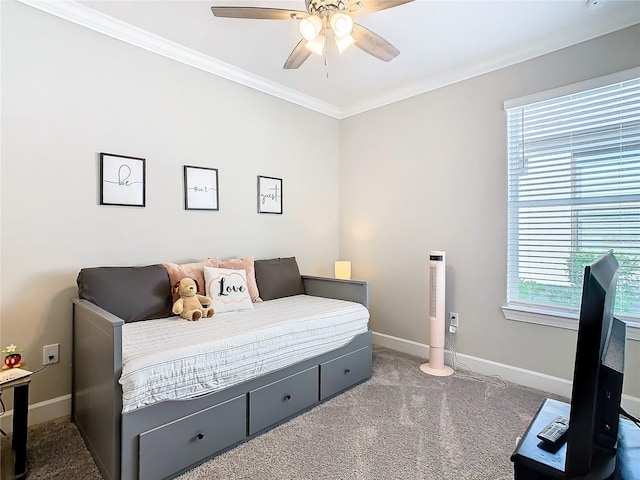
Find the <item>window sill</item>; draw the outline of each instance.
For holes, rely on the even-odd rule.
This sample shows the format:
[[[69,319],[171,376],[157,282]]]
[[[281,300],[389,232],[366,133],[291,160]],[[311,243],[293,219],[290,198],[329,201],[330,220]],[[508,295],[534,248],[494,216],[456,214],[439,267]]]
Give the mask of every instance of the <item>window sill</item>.
[[[546,310],[519,305],[508,305],[502,307],[503,315],[509,320],[536,324],[578,331],[578,313]],[[627,340],[640,341],[640,325],[637,323],[632,323],[627,320]]]

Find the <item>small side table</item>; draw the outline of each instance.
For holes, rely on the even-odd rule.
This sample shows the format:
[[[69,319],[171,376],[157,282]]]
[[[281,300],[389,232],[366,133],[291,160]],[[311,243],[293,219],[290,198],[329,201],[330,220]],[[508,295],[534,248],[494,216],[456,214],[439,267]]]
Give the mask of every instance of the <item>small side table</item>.
[[[31,380],[31,376],[27,376],[0,385],[0,391],[4,391],[12,388],[14,392],[13,423],[12,449],[15,453],[14,458],[14,479],[21,479],[26,477],[27,469],[26,461],[27,445],[29,386]]]

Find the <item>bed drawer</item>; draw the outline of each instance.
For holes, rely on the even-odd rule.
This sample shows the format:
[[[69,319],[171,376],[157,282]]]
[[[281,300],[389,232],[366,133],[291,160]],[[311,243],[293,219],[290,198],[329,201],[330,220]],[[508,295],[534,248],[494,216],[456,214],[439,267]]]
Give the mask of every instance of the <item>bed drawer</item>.
[[[367,347],[356,351],[321,364],[320,367],[320,400],[324,400],[333,395],[349,387],[354,384],[371,377],[372,373],[372,361],[371,350]]]
[[[246,435],[246,394],[222,403],[148,431],[139,435],[139,480],[158,480],[176,472],[212,455],[222,449],[244,439]]]
[[[249,434],[251,435],[284,419],[318,402],[318,367],[314,367],[251,391],[249,395]]]

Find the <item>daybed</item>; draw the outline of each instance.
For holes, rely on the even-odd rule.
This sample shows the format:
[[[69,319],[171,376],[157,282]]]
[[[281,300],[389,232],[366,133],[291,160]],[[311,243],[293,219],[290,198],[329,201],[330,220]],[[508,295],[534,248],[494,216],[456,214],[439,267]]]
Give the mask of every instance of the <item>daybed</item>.
[[[154,479],[170,478],[265,431],[371,377],[372,370],[371,335],[366,326],[368,319],[368,286],[367,282],[300,276],[295,258],[255,260],[255,272],[247,268],[247,282],[254,277],[263,302],[252,293],[255,308],[239,312],[217,313],[212,317],[190,322],[170,313],[173,300],[171,286],[176,275],[190,271],[174,264],[162,264],[139,267],[100,267],[83,269],[78,276],[79,298],[73,301],[73,362],[72,417],[103,476],[108,479]],[[359,317],[360,326],[338,338],[333,332],[352,314]],[[220,359],[219,350],[236,352],[218,366],[200,368],[209,357]],[[129,377],[145,369],[141,384],[131,386],[133,394],[127,394]],[[192,345],[181,337],[191,330],[199,339]],[[296,326],[293,332],[284,333],[283,328],[291,322]],[[154,340],[162,343],[154,352],[148,351]],[[249,346],[251,354],[239,352],[246,342]],[[161,379],[160,386],[147,382],[149,378]],[[276,337],[285,337],[283,345],[273,343]],[[205,339],[207,330],[214,332],[213,340]],[[164,388],[175,380],[176,388]],[[306,345],[314,335],[317,341]]]

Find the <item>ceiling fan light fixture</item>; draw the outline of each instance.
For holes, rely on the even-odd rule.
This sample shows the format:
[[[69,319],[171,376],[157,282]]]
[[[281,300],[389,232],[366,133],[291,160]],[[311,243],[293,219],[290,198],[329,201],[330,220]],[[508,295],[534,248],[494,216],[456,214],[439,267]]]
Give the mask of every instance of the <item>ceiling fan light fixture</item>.
[[[330,18],[330,24],[333,31],[336,37],[344,37],[351,34],[353,27],[354,23],[352,18],[350,15],[340,12],[335,12]]]
[[[300,20],[299,25],[299,31],[302,36],[305,40],[310,41],[314,40],[320,33],[322,29],[322,22],[320,18],[316,15],[312,15],[307,17]]]
[[[336,36],[334,38],[336,44],[338,48],[339,53],[342,54],[344,50],[345,50],[356,42],[355,38],[352,35],[348,34],[348,35],[340,37]]]
[[[326,38],[324,34],[319,34],[312,40],[306,42],[306,47],[314,53],[321,56],[323,54],[326,41]]]
[[[412,2],[415,0],[304,0],[305,11],[266,7],[232,6],[212,6],[211,11],[215,17],[269,20],[293,20],[298,22],[298,27],[301,37],[282,67],[287,70],[297,69],[314,53],[324,57],[325,67],[328,61],[328,51],[334,47],[327,44],[327,36],[332,37],[340,53],[354,44],[366,53],[380,60],[388,62],[400,54],[400,51],[379,35],[354,22],[354,16],[385,10]],[[607,0],[580,0],[588,4],[605,2]]]

